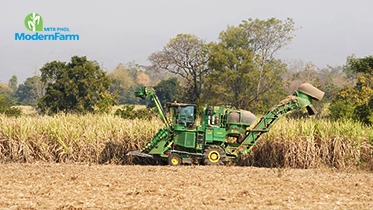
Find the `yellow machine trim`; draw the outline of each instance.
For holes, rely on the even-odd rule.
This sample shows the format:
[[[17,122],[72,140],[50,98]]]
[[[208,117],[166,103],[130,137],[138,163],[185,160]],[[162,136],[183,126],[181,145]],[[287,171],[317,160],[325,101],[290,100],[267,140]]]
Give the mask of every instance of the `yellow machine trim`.
[[[179,159],[177,157],[173,157],[171,160],[172,164],[177,165],[179,163]]]
[[[215,162],[214,163],[219,161],[220,160],[220,156],[219,152],[218,152],[214,150],[215,151],[211,151],[208,156],[208,157],[211,162]]]
[[[164,122],[169,129],[170,127],[165,119],[166,119],[162,112],[159,112],[162,117],[162,121],[164,121]],[[160,106],[155,99],[154,101],[156,105],[158,110],[162,110],[160,108]]]

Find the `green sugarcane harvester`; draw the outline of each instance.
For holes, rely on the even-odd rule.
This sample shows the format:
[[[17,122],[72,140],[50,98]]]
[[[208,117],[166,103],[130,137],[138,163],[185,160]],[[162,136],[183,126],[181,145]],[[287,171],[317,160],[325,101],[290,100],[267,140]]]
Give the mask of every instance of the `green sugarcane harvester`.
[[[257,118],[250,112],[245,110],[229,109],[224,107],[208,106],[203,108],[203,116],[200,123],[197,122],[196,105],[191,104],[173,103],[167,103],[166,105],[170,110],[170,116],[171,120],[168,120],[161,104],[153,89],[144,87],[141,92],[136,92],[135,95],[143,99],[151,97],[155,104],[161,118],[164,124],[164,128],[159,131],[150,142],[145,145],[141,150],[129,152],[127,155],[134,155],[142,157],[158,158],[167,160],[169,165],[174,166],[184,163],[189,164],[201,162],[206,165],[221,165],[227,161],[236,162],[240,156],[247,154],[259,140],[261,136],[270,130],[271,128],[279,119],[288,114],[305,107],[310,115],[314,115],[316,111],[311,105],[312,100],[320,101],[325,93],[310,84],[304,82],[294,93],[283,100],[278,105],[274,107],[254,125]]]

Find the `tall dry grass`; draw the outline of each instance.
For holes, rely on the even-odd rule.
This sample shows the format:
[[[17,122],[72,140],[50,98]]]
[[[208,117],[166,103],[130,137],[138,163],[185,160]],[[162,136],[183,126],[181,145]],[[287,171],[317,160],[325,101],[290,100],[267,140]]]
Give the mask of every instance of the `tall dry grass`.
[[[110,115],[83,115],[59,114],[54,116],[23,116],[16,118],[0,115],[0,162],[32,162],[36,161],[57,162],[86,162],[122,164],[132,162],[124,155],[129,151],[140,149],[144,145],[163,127],[160,119],[144,120],[126,120]],[[302,119],[298,120],[283,118],[271,129],[253,149],[251,153],[240,159],[239,165],[250,165],[268,167],[281,167],[304,168],[329,167],[344,168],[354,166],[362,168],[371,168],[373,164],[372,157],[372,151],[373,133],[372,128],[350,120],[338,121],[332,121],[325,119]]]
[[[61,162],[70,162],[68,161],[81,162],[85,161],[101,163],[109,161],[112,162],[122,162],[124,155],[127,151],[138,149],[152,138],[157,131],[162,127],[161,120],[155,119],[149,121],[143,120],[125,120],[121,118],[110,115],[95,115],[91,114],[85,115],[58,114],[54,116],[22,116],[18,118],[10,118],[0,114],[0,161],[5,162],[11,161],[20,162],[44,161]]]
[[[253,151],[241,159],[239,165],[250,165],[268,167],[316,168],[319,167],[325,167],[345,168],[354,166],[372,169],[373,163],[373,132],[372,127],[363,125],[363,124],[349,120],[332,121],[328,119],[317,119],[313,118],[299,119],[283,118],[275,125],[253,149]]]

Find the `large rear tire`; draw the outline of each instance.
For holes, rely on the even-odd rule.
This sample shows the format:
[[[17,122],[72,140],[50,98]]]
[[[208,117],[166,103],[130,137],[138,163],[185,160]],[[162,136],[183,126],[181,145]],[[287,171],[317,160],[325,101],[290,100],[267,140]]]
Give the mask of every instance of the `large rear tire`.
[[[177,166],[181,164],[182,162],[182,158],[180,157],[181,156],[175,153],[173,153],[169,155],[168,158],[168,164],[171,166]]]
[[[205,149],[204,154],[203,163],[206,165],[224,165],[223,160],[225,156],[225,152],[221,147],[217,146],[210,146]]]

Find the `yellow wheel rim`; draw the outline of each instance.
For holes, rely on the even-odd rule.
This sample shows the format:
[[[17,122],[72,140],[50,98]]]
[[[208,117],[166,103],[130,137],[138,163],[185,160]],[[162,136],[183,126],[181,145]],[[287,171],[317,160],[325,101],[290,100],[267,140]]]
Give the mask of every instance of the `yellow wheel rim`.
[[[218,162],[220,160],[220,156],[219,152],[214,150],[215,151],[211,151],[208,156],[208,157],[210,161],[216,163],[214,162]]]
[[[179,159],[177,157],[173,157],[171,160],[171,162],[173,165],[177,165],[179,163]]]

